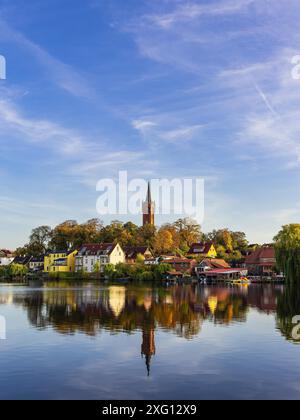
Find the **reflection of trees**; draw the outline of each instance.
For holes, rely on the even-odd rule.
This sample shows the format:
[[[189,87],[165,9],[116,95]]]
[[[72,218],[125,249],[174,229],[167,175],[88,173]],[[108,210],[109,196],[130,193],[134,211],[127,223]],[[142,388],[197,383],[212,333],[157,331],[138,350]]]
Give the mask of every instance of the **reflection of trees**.
[[[39,328],[50,326],[60,333],[69,334],[80,332],[90,335],[95,335],[103,329],[115,334],[121,331],[129,333],[139,330],[143,330],[145,324],[172,331],[179,336],[190,339],[200,333],[203,321],[210,320],[219,324],[229,324],[233,322],[245,322],[248,306],[255,307],[268,313],[276,309],[277,292],[274,287],[233,288],[217,287],[201,287],[193,285],[175,286],[169,289],[130,286],[101,288],[96,287],[74,288],[65,286],[61,287],[57,287],[21,294],[14,294],[13,299],[14,303],[22,305],[27,310],[29,322]]]
[[[104,330],[114,334],[122,332],[130,334],[137,331],[141,331],[141,353],[144,358],[148,373],[150,374],[151,359],[156,354],[155,333],[157,328],[164,330],[171,331],[175,334],[186,339],[192,339],[200,333],[203,322],[213,322],[219,325],[228,325],[234,322],[246,322],[248,307],[254,307],[261,311],[268,313],[275,311],[280,291],[271,286],[243,288],[217,287],[201,287],[197,285],[174,286],[168,289],[137,286],[111,286],[102,288],[98,285],[82,287],[73,287],[69,285],[60,283],[44,289],[19,293],[10,293],[6,296],[2,294],[0,303],[11,303],[22,306],[27,312],[29,322],[37,328],[42,329],[50,327],[61,334],[74,334],[79,332],[91,336],[99,334]],[[300,291],[287,291],[283,296],[279,297],[278,308],[278,325],[283,334],[288,337],[292,330],[291,317],[300,312]]]
[[[300,343],[300,340],[293,339],[292,334],[293,329],[296,325],[292,323],[292,318],[297,315],[300,315],[300,289],[296,282],[286,286],[286,287],[282,295],[278,296],[277,309],[277,327],[281,333],[287,340],[295,342]]]

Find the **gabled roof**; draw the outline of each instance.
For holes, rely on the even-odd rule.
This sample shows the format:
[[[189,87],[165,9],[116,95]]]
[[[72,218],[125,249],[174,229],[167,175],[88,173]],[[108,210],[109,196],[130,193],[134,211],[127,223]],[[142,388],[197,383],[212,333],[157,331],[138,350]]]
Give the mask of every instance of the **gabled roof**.
[[[26,265],[27,264],[31,261],[32,257],[30,256],[17,256],[17,258],[16,256],[12,262],[14,264]]]
[[[101,243],[99,244],[84,244],[81,248],[78,253],[80,255],[91,255],[89,256],[98,255],[110,255],[113,251],[117,245],[118,244],[110,243]]]
[[[262,264],[264,259],[265,260],[273,260],[274,265],[276,261],[275,256],[275,249],[272,247],[263,247],[256,250],[245,258],[245,264],[256,265]]]
[[[9,250],[5,249],[1,249],[0,252],[0,256],[3,257],[7,257],[13,255],[13,252]]]
[[[200,265],[204,264],[212,269],[222,269],[222,268],[226,269],[230,268],[230,265],[223,259],[215,259],[207,258],[203,260],[202,260],[200,264]]]
[[[31,263],[40,263],[44,262],[44,256],[39,256],[41,257],[32,257],[30,260]]]
[[[207,254],[210,250],[213,245],[212,241],[207,243],[196,243],[192,244],[188,253],[189,254]]]
[[[124,252],[125,250],[126,258],[129,259],[136,259],[139,254],[143,255],[143,256],[148,252],[150,252],[149,248],[146,246],[139,246],[135,247],[125,247]]]

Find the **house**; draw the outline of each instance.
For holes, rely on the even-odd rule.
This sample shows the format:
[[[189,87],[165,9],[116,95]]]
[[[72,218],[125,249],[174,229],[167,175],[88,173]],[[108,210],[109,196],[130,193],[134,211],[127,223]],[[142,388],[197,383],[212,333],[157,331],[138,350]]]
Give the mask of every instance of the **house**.
[[[194,260],[186,258],[181,258],[177,257],[179,258],[167,259],[160,261],[163,263],[169,264],[172,268],[172,270],[178,272],[186,274],[192,274],[196,265],[196,260]]]
[[[146,261],[153,258],[152,252],[150,250],[147,246],[138,246],[136,247],[125,247],[124,252],[125,250],[125,254],[126,262],[129,263],[135,263],[138,256],[138,255],[142,255]]]
[[[29,262],[29,269],[32,271],[43,271],[44,269],[44,256],[39,256],[41,257],[32,257]]]
[[[14,259],[13,253],[11,251],[4,249],[2,250],[0,250],[0,266],[6,266],[10,264],[11,264]]]
[[[78,272],[84,271],[85,272],[90,273],[94,272],[96,263],[100,263],[100,270],[103,274],[105,265],[110,264],[115,265],[119,263],[125,263],[125,253],[122,248],[118,243],[102,243],[100,244],[87,244],[83,245],[76,256],[75,271]]]
[[[273,246],[264,246],[257,249],[245,258],[245,266],[248,270],[250,275],[259,276],[269,276],[274,274],[276,267],[276,263],[275,250]]]
[[[231,268],[229,264],[224,260],[223,259],[209,258],[205,258],[198,264],[196,268],[198,272],[204,272],[216,269],[229,269]]]
[[[198,279],[205,279],[209,282],[215,282],[213,281],[219,282],[230,281],[239,279],[243,277],[246,277],[248,273],[247,269],[237,268],[224,268],[220,269],[221,268],[217,269],[208,270],[204,272],[200,272],[196,271],[196,272]]]
[[[150,258],[145,260],[144,263],[146,265],[159,265],[160,261],[160,258],[158,257],[154,258]]]
[[[32,258],[32,256],[18,256],[13,259],[12,264],[16,264],[20,265],[29,266],[29,263]]]
[[[211,242],[207,242],[209,243],[196,243],[192,244],[188,252],[188,256],[200,257],[202,256],[206,258],[215,258],[217,257],[217,253],[213,243]]]
[[[51,273],[69,273],[75,271],[75,258],[77,254],[77,250],[73,251],[55,251],[47,253],[44,259],[44,272]]]

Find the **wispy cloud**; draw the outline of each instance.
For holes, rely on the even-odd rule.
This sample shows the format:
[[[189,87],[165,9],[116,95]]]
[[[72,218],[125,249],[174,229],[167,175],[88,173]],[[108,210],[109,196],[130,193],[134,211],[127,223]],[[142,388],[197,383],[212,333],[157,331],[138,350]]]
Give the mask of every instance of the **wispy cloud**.
[[[51,79],[55,83],[62,89],[75,96],[89,98],[94,97],[93,89],[89,84],[86,77],[82,76],[79,72],[75,70],[69,65],[56,58],[39,45],[26,37],[24,34],[10,26],[9,24],[0,17],[0,34],[1,42],[11,43],[20,47],[41,64],[44,68],[47,74]]]
[[[175,144],[177,143],[181,144],[185,142],[195,140],[195,138],[201,129],[205,126],[201,124],[179,126],[175,127],[171,127],[172,121],[166,117],[162,118],[162,116],[152,116],[152,118],[157,120],[162,120],[163,124],[158,123],[160,122],[155,122],[149,119],[140,119],[132,121],[133,128],[140,132],[145,139],[151,143],[153,142],[157,143],[157,142],[162,140],[167,143],[171,143]]]
[[[33,143],[37,143],[41,146],[49,148],[64,155],[71,156],[75,154],[80,154],[85,148],[86,142],[84,138],[73,132],[73,131],[51,121],[29,118],[23,115],[16,105],[10,100],[4,98],[0,96],[0,112],[1,132],[0,134],[2,141],[5,141],[5,133],[19,133],[19,138]]]
[[[157,15],[146,16],[151,22],[165,29],[169,28],[173,25],[180,21],[181,22],[190,21],[201,17],[212,16],[218,16],[231,15],[240,12],[256,2],[256,0],[228,0],[219,2],[213,1],[208,4],[201,4],[193,2],[182,4],[175,8],[173,12]]]

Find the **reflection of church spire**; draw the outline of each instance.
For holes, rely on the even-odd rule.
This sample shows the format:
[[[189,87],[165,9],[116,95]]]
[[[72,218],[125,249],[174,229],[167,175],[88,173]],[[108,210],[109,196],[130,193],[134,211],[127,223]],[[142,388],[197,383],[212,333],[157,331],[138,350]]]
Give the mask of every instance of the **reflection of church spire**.
[[[155,345],[155,335],[154,328],[150,326],[149,330],[148,328],[144,328],[143,331],[143,340],[142,344],[141,349],[142,356],[145,356],[146,364],[148,375],[149,377],[150,375],[151,357],[155,354],[156,350]]]

